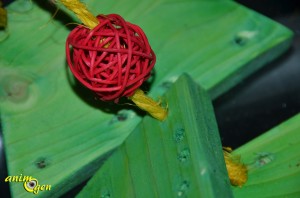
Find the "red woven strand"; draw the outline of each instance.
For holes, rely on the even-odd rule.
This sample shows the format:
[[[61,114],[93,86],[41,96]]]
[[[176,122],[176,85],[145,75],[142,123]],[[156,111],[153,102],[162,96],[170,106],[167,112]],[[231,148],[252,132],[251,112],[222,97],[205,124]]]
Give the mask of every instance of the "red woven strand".
[[[125,21],[122,17],[116,14],[111,14],[106,16],[102,15],[97,16],[100,24],[91,30],[83,26],[77,26],[69,35],[66,42],[66,54],[68,63],[71,70],[75,77],[85,86],[93,91],[99,96],[101,100],[107,101],[114,100],[116,103],[120,97],[133,95],[135,90],[150,76],[150,73],[156,61],[156,57],[148,42],[147,38],[141,28],[135,25]]]

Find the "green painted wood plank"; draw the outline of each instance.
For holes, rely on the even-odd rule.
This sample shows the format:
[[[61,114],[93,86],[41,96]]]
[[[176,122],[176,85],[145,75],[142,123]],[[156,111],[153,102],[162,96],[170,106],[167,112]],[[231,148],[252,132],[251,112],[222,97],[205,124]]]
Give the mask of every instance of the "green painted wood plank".
[[[300,149],[300,113],[253,140],[236,150],[236,153],[241,155],[244,162],[250,165],[249,180],[243,188],[233,188],[235,197],[299,197],[300,193]]]
[[[48,11],[51,7],[44,1],[17,0],[7,7],[8,17],[8,37],[0,42],[0,108],[8,165],[9,175],[31,175],[53,186],[49,196],[57,196],[67,191],[91,175],[101,165],[101,156],[120,145],[141,120],[131,109],[130,105],[110,105],[95,100],[89,92],[76,84],[70,75],[66,66],[64,47],[65,39],[70,31],[65,24],[76,19],[64,17],[64,21],[51,19],[54,10]],[[153,48],[157,55],[157,64],[155,70],[155,75],[149,94],[155,97],[162,95],[173,82],[184,72],[189,73],[197,83],[201,83],[213,98],[224,92],[245,77],[284,51],[289,45],[292,34],[288,29],[270,20],[231,1],[224,0],[207,1],[203,0],[195,1],[182,1],[152,0],[140,1],[136,0],[128,1],[90,1],[85,1],[94,13],[118,13],[128,20],[141,26],[145,31]],[[28,195],[19,184],[11,184],[12,194],[21,197]],[[45,161],[46,167],[41,168],[36,164],[41,161]],[[47,196],[45,192],[38,194]]]
[[[123,144],[118,148],[99,170],[77,197],[141,197],[145,198],[162,197],[231,197],[232,194],[227,173],[225,166],[223,153],[213,109],[210,98],[207,93],[194,82],[186,75],[182,75],[172,86],[165,96],[170,108],[169,117],[162,123],[155,120],[149,117],[145,117],[142,121],[133,131]]]

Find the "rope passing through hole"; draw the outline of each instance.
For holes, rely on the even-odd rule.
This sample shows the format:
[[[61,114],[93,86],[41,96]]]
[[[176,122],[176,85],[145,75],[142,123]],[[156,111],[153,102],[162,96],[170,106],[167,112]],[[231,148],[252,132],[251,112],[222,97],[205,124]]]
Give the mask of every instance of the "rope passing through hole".
[[[167,115],[167,108],[162,106],[160,102],[156,102],[147,96],[138,88],[148,79],[156,61],[156,56],[149,44],[147,37],[141,28],[124,20],[121,16],[114,14],[93,16],[87,9],[85,5],[78,0],[61,0],[62,4],[75,13],[85,26],[81,25],[77,26],[69,35],[66,42],[66,54],[69,67],[76,78],[85,86],[96,93],[102,101],[113,101],[117,103],[121,97],[125,96],[132,100],[138,107],[146,111],[155,118],[161,121],[165,119]]]
[[[230,147],[223,147],[224,160],[225,160],[226,167],[230,181],[233,186],[237,186],[242,187],[246,182],[248,178],[248,171],[247,166],[242,163],[241,164],[240,157],[238,156],[234,156],[236,155],[231,154],[232,150]]]

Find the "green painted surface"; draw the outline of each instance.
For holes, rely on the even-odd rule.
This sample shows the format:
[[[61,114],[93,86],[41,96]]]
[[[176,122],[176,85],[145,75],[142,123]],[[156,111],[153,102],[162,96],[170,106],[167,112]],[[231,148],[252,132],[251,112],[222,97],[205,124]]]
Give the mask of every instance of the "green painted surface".
[[[47,5],[47,1],[36,1],[18,0],[7,7],[8,17],[8,26],[4,35],[0,40],[0,107],[9,175],[31,175],[39,179],[40,183],[51,184],[52,188],[51,192],[57,196],[72,188],[90,176],[99,168],[103,155],[120,145],[141,120],[132,109],[136,109],[129,105],[111,105],[95,100],[93,95],[85,89],[75,83],[68,71],[65,59],[64,44],[69,31],[67,24],[75,19],[60,12],[61,20],[52,18],[56,8]],[[223,0],[207,1],[203,0],[195,1],[165,1],[161,0],[153,1],[91,1],[85,1],[94,13],[119,13],[127,20],[139,25],[144,29],[157,56],[157,63],[155,69],[155,76],[149,94],[156,97],[161,96],[172,83],[184,72],[190,74],[194,80],[208,90],[213,98],[224,92],[254,71],[280,54],[289,46],[292,34],[288,29],[231,1]],[[11,183],[11,189],[14,196],[22,197],[30,195],[17,183]],[[37,195],[48,195],[42,192]],[[40,167],[41,161],[45,166]]]
[[[247,198],[248,197],[288,197],[288,198],[299,197],[300,193],[300,136],[300,113],[267,132],[259,137],[239,148],[236,153],[241,155],[244,162],[250,166],[249,176],[249,180],[243,188],[233,188],[233,190],[235,197]]]
[[[168,118],[163,122],[159,122],[149,117],[145,117],[137,127],[133,131],[123,144],[114,152],[90,181],[78,197],[141,197],[145,198],[164,197],[232,197],[232,194],[224,162],[224,158],[220,139],[212,105],[211,100],[207,93],[202,89],[185,74],[175,82],[167,93],[165,98],[168,102],[170,109]]]

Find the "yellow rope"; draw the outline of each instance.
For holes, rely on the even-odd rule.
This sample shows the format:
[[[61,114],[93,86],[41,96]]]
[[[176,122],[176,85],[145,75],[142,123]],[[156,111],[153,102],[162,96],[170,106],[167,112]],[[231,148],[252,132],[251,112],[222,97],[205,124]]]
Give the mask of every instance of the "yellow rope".
[[[134,94],[134,95],[129,98],[130,99],[141,109],[148,112],[151,116],[161,121],[163,121],[167,116],[167,112],[168,114],[167,108],[164,108],[162,107],[160,102],[156,102],[146,95],[145,95],[143,91],[139,89],[137,89]]]
[[[225,162],[229,178],[232,185],[241,187],[241,186],[245,184],[247,180],[248,175],[247,177],[248,172],[247,167],[242,163],[240,161],[239,157],[233,156],[231,153],[231,148],[225,147],[224,146],[224,150],[223,150]]]
[[[150,115],[159,120],[162,121],[167,117],[167,108],[163,107],[162,107],[160,102],[156,102],[147,96],[146,96],[142,90],[138,89],[137,89],[134,94],[133,96],[129,97],[139,108],[143,110],[148,112]],[[66,6],[69,10],[73,11],[82,22],[85,25],[91,29],[92,29],[98,25],[99,23],[98,19],[90,13],[85,5],[78,0],[60,0],[64,6]]]
[[[68,8],[69,10],[73,11],[83,24],[92,29],[98,25],[99,23],[98,19],[91,13],[90,13],[85,5],[78,0],[60,0],[64,6]]]

